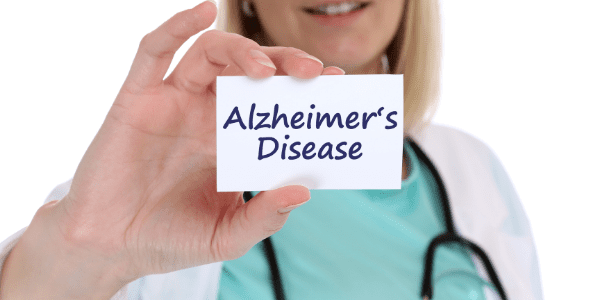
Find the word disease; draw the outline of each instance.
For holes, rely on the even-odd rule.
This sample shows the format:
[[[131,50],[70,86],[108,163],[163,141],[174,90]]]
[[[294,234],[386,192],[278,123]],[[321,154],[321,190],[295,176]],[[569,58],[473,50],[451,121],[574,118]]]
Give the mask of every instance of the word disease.
[[[369,122],[374,123],[383,116],[384,106],[373,112],[365,112],[361,115],[357,112],[351,112],[344,116],[338,112],[333,114],[317,112],[310,112],[306,114],[300,111],[295,112],[289,119],[287,114],[279,112],[279,104],[275,104],[272,112],[256,112],[256,104],[252,103],[247,121],[244,121],[237,106],[234,107],[222,129],[226,129],[236,125],[245,130],[274,129],[278,126],[299,130],[327,128],[352,129],[367,129]],[[258,161],[274,156],[280,150],[280,156],[282,160],[295,160],[300,158],[310,160],[316,157],[320,159],[341,160],[347,157],[353,160],[359,159],[363,154],[361,150],[362,145],[358,140],[347,147],[348,142],[340,141],[335,145],[330,142],[325,142],[317,150],[317,145],[313,142],[304,143],[303,147],[301,142],[297,141],[288,145],[287,141],[290,137],[289,133],[284,135],[285,141],[282,143],[274,137],[258,137]],[[393,116],[398,115],[397,111],[391,111],[385,116],[386,130],[393,129],[398,125]],[[315,105],[311,104],[309,109],[315,109]]]

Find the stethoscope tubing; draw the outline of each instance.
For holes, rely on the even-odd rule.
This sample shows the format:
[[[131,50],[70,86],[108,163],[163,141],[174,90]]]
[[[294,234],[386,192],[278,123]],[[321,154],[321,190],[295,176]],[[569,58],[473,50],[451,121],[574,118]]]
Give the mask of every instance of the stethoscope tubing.
[[[498,293],[502,300],[507,300],[507,297],[499,278],[490,260],[483,249],[474,243],[462,237],[457,233],[450,207],[449,198],[445,186],[439,173],[432,162],[417,144],[409,137],[405,138],[415,151],[416,155],[425,163],[432,173],[439,189],[446,228],[445,232],[433,238],[428,247],[424,262],[424,273],[422,283],[421,298],[427,300],[432,299],[433,294],[432,283],[433,261],[436,248],[441,245],[447,243],[458,243],[469,249],[481,259],[492,282],[495,286]],[[277,300],[285,300],[285,295],[282,284],[281,277],[277,262],[273,244],[271,238],[267,237],[263,242],[263,248],[269,264],[274,293]],[[252,197],[251,193],[247,191],[243,193],[243,198],[245,202],[249,201]]]

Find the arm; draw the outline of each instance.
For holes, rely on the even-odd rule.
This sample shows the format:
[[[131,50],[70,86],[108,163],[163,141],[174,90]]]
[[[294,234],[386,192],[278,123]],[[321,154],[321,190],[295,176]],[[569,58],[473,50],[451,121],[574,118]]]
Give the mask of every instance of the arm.
[[[344,72],[334,68],[323,68],[322,64],[310,58],[301,50],[282,47],[262,47],[255,42],[238,35],[212,30],[201,35],[169,76],[165,76],[175,52],[187,39],[210,26],[216,16],[216,6],[208,1],[175,15],[143,38],[129,73],[106,118],[78,166],[67,194],[41,207],[5,262],[0,280],[0,297],[14,299],[90,298],[107,299],[129,282],[149,274],[165,273],[240,257],[257,243],[281,229],[290,211],[279,213],[280,209],[306,202],[310,196],[308,189],[299,185],[259,193],[252,202],[244,203],[241,192],[217,193],[216,188],[216,171],[215,94],[216,76],[225,74],[264,78],[277,74],[307,79],[323,74],[340,75]]]
[[[506,243],[510,243],[512,251],[518,259],[515,263],[522,267],[523,277],[529,279],[528,283],[523,283],[527,287],[523,292],[528,291],[533,298],[537,300],[542,300],[543,298],[540,273],[535,243],[529,220],[518,195],[504,167],[496,155],[490,149],[490,164],[493,177],[501,196],[508,210],[508,214],[500,229],[503,235],[507,236]]]
[[[2,272],[4,264],[7,258],[27,228],[27,226],[12,235],[5,240],[0,243],[0,278],[2,278]],[[71,184],[71,180],[63,183],[54,188],[50,194],[48,195],[43,203],[47,203],[55,199],[61,199],[67,194]]]
[[[57,224],[53,220],[53,209],[58,201],[52,201],[45,204],[39,209],[31,223],[26,229],[8,256],[2,268],[0,287],[0,299],[108,299],[119,291],[128,281],[110,264],[101,265],[102,261],[90,261],[85,253],[67,241],[60,239],[61,235],[53,224]]]
[[[29,278],[26,276],[26,272],[19,272],[19,270],[35,269],[39,273],[46,273],[40,266],[39,260],[43,260],[49,250],[43,247],[38,247],[41,252],[32,256],[38,259],[22,261],[25,255],[22,253],[31,253],[32,249],[25,249],[28,243],[19,241],[25,238],[22,237],[28,228],[26,227],[11,236],[0,244],[0,287],[4,287],[8,286],[15,287],[26,287],[29,292],[36,291],[31,287],[38,287],[43,293],[37,298],[47,298],[51,292],[52,287],[46,287],[38,282],[27,282]],[[57,186],[48,196],[44,202],[44,207],[50,202],[57,199],[61,199],[66,196],[70,188],[72,179]],[[122,287],[111,299],[116,300],[125,299],[126,293],[126,288]],[[10,289],[0,288],[0,299],[10,299],[17,298],[2,291]],[[51,265],[58,265],[58,270],[67,270],[71,274],[73,269],[69,270],[67,265],[62,265],[58,260]],[[17,271],[14,274],[3,276],[9,268]],[[18,269],[9,267],[9,264],[13,265],[22,266]],[[29,295],[30,300],[35,296]]]

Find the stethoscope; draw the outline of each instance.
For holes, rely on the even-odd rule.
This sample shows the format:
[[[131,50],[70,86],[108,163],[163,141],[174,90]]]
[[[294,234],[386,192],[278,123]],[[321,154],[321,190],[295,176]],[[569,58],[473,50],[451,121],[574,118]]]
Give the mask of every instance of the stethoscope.
[[[424,274],[422,280],[422,284],[421,297],[425,300],[431,299],[433,295],[432,282],[433,263],[435,251],[440,245],[454,243],[465,247],[478,257],[483,263],[489,277],[496,289],[496,291],[502,300],[507,300],[506,294],[501,284],[498,276],[490,260],[483,250],[474,243],[460,236],[457,232],[453,220],[447,193],[440,176],[430,159],[425,154],[422,150],[411,138],[407,137],[406,139],[417,155],[427,166],[432,172],[440,191],[446,231],[432,239],[427,248],[424,264]],[[281,277],[272,242],[270,237],[263,240],[264,245],[263,249],[267,258],[270,268],[274,293],[277,300],[286,300],[281,281]],[[247,191],[243,193],[243,199],[247,202],[252,198],[252,194]]]

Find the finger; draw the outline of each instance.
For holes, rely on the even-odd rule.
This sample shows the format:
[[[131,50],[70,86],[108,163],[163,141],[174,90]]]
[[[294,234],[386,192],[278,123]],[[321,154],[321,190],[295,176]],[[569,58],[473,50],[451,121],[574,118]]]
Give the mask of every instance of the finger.
[[[321,62],[310,56],[300,50],[291,48],[287,49],[285,47],[262,47],[263,51],[269,54],[270,58],[277,67],[276,75],[294,75],[300,78],[311,78],[319,75],[317,71],[322,70],[321,75],[342,75],[346,73],[343,70],[337,67],[329,67],[323,70]],[[234,65],[229,65],[218,75],[223,76],[237,76],[244,75],[243,71],[238,67]],[[277,48],[273,50],[271,50],[272,48]]]
[[[242,71],[244,75],[254,78],[264,78],[275,74],[276,68],[274,64],[257,43],[240,35],[216,30],[211,30],[201,35],[194,43],[186,53],[166,81],[190,92],[199,93],[204,92],[215,79],[229,64],[237,67]]]
[[[125,81],[124,88],[129,91],[135,92],[139,92],[160,86],[176,51],[180,48],[182,44],[192,36],[207,28],[212,24],[216,17],[217,10],[215,4],[210,1],[205,1],[193,8],[180,12],[176,14],[156,29],[148,34],[142,39],[128,75]]]
[[[310,191],[305,187],[297,185],[293,186],[288,186],[274,190],[261,192],[246,203],[238,208],[232,220],[232,225],[230,238],[238,241],[238,245],[242,246],[241,253],[247,252],[252,246],[280,230],[284,225],[288,218],[290,210],[298,207],[306,202],[310,199]]]
[[[344,75],[345,73],[345,71],[339,67],[331,66],[324,69],[321,75]]]
[[[276,65],[278,69],[276,75],[288,75],[304,79],[314,78],[322,73],[323,69],[323,63],[318,58],[314,57],[299,49],[288,47],[262,47],[262,49]]]

